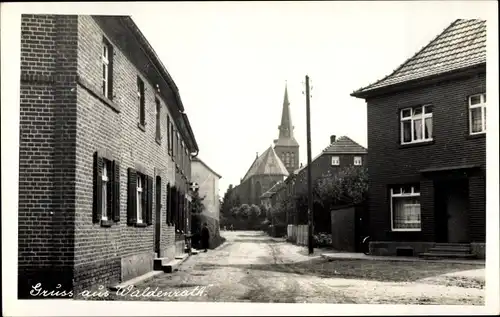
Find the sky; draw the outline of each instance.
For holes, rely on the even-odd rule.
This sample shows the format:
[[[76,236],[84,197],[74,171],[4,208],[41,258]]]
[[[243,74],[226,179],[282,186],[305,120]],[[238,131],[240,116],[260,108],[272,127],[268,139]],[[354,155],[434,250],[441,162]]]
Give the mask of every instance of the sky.
[[[203,3],[189,2],[164,4],[152,13],[133,12],[132,17],[155,50],[177,84],[200,150],[199,157],[221,175],[219,195],[223,195],[230,183],[237,186],[258,153],[263,153],[278,136],[285,87],[287,83],[295,137],[300,145],[300,163],[307,163],[305,88],[305,74],[309,75],[311,82],[311,149],[313,158],[329,144],[330,135],[346,135],[362,145],[367,146],[367,126],[365,100],[351,97],[350,93],[387,75],[429,42],[457,18],[480,18],[484,10],[481,2],[472,3],[408,2],[386,3],[332,2],[273,2],[269,3],[251,2],[233,3],[221,2]]]

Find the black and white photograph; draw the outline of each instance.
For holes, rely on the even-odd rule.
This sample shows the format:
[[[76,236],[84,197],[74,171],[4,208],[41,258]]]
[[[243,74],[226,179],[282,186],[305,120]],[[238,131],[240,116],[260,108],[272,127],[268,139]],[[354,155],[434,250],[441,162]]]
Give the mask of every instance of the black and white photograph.
[[[4,314],[10,316],[83,315],[347,315],[455,313],[459,314],[499,314],[498,95],[498,9],[496,1],[358,1],[170,2],[60,3],[1,3],[2,58],[2,239]]]

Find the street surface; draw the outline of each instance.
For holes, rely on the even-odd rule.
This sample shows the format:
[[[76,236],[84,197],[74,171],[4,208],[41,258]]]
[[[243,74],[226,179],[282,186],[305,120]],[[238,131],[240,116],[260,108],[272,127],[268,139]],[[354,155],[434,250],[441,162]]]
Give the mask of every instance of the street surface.
[[[484,305],[484,267],[473,265],[453,265],[442,263],[429,263],[352,260],[337,260],[329,262],[318,255],[308,256],[306,247],[297,246],[278,239],[270,238],[262,232],[248,231],[220,231],[227,241],[217,249],[191,256],[180,266],[179,271],[169,274],[161,274],[135,287],[140,290],[147,288],[165,291],[188,290],[204,287],[202,295],[169,297],[147,297],[113,296],[108,299],[123,300],[205,301],[218,302],[312,303],[413,304],[443,304]]]

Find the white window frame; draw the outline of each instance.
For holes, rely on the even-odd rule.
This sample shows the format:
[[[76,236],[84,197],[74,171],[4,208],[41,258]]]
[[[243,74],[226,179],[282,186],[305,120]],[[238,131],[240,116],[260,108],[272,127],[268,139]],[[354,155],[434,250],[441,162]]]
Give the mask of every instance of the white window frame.
[[[108,200],[107,195],[109,194],[107,191],[107,186],[109,181],[108,174],[107,161],[103,159],[102,175],[101,188],[102,194],[101,201],[102,205],[101,220],[106,221],[108,220],[108,208],[107,210],[108,204]]]
[[[474,135],[486,133],[486,93],[480,93],[482,94],[477,94],[469,96],[468,100],[469,110],[469,131],[470,135]],[[481,110],[481,131],[477,132],[473,132],[472,127],[472,110],[478,108],[482,109]],[[480,96],[480,103],[478,104],[472,105],[471,101],[473,97],[478,97],[476,96]]]
[[[362,157],[360,156],[355,156],[354,158],[354,162],[353,162],[355,166],[361,166],[362,164]]]
[[[109,98],[109,54],[110,48],[109,50],[109,45],[106,40],[103,40],[102,44],[103,48],[102,55],[102,65],[105,69],[104,73],[104,77],[102,78],[103,82],[103,95],[108,98]]]
[[[334,166],[339,166],[340,164],[340,157],[338,156],[332,156],[331,159],[331,165]]]
[[[403,191],[403,186],[396,186],[390,188],[390,205],[391,227],[391,231],[409,231],[420,232],[422,227],[421,216],[421,207],[420,210],[420,228],[394,228],[394,219],[393,198],[407,198],[418,197],[420,201],[420,190],[416,191],[415,186],[411,186],[411,190],[408,194]],[[394,193],[394,189],[400,188],[400,193]],[[410,223],[416,223],[418,222],[412,221],[407,222]],[[421,206],[420,202],[418,205]]]
[[[137,208],[137,223],[141,224],[142,222],[143,224],[143,208],[142,204],[143,198],[142,200],[142,195],[144,195],[144,187],[142,175],[137,174],[137,191],[136,189],[137,197],[137,204],[136,202]]]
[[[426,119],[430,118],[433,119],[433,111],[427,114],[425,111],[428,107],[432,108],[432,104],[428,104],[420,106],[405,108],[400,110],[400,136],[401,144],[410,144],[426,142],[432,141],[434,137],[426,138],[425,135],[425,125]],[[404,141],[404,123],[410,121],[411,131],[411,140],[407,142]],[[421,120],[421,128],[422,138],[418,140],[415,137],[415,120]],[[418,108],[422,108],[421,114],[414,115],[414,111]],[[410,116],[403,117],[403,112],[408,110],[411,112]],[[434,120],[432,120],[432,126],[431,130],[434,131],[433,127],[434,125]]]

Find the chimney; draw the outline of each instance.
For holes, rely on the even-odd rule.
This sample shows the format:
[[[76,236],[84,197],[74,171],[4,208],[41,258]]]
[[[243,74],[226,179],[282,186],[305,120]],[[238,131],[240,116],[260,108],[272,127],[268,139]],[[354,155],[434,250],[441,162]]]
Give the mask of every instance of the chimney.
[[[336,138],[336,136],[335,135],[331,135],[330,138],[330,144],[335,142]]]
[[[256,152],[256,158],[258,158],[258,152]]]

